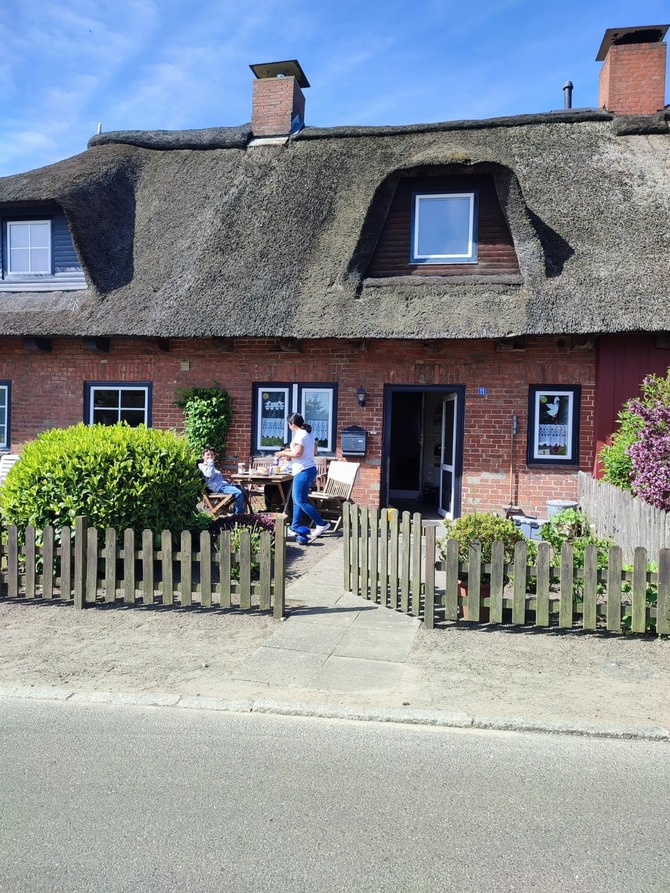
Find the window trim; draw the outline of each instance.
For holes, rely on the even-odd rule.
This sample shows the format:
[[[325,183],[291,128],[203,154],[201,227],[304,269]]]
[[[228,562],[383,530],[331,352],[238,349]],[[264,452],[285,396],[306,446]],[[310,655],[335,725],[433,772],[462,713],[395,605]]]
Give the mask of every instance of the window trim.
[[[477,228],[478,196],[477,190],[470,192],[436,192],[424,191],[412,193],[411,223],[410,236],[411,241],[410,250],[410,264],[477,264],[478,243],[477,238],[478,233]],[[468,233],[468,254],[423,255],[419,253],[419,241],[421,221],[420,209],[422,200],[429,199],[452,199],[455,198],[469,198]]]
[[[528,408],[527,464],[537,466],[566,466],[579,467],[579,442],[581,385],[576,385],[529,385]],[[560,427],[566,428],[564,442],[568,452],[564,454],[553,454],[540,451],[540,430],[542,419],[540,408],[541,403],[549,401],[552,398],[568,398],[567,424]]]
[[[6,273],[8,277],[28,277],[49,276],[53,276],[53,244],[52,221],[49,219],[7,219],[6,224]],[[29,271],[21,270],[16,271],[11,268],[12,251],[11,238],[11,229],[15,226],[26,226],[39,225],[47,225],[49,229],[48,246],[48,261],[46,270]],[[28,246],[29,258],[31,257],[30,252],[30,246]]]
[[[0,380],[0,389],[4,389],[6,393],[5,431],[5,441],[0,443],[0,450],[5,451],[10,449],[11,441],[11,380]]]
[[[152,398],[153,382],[147,381],[142,382],[114,381],[86,381],[84,385],[84,422],[88,425],[96,424],[93,420],[94,411],[93,400],[96,391],[103,390],[143,390],[146,395],[145,410],[145,420],[143,424],[148,428],[152,428]]]
[[[337,448],[337,428],[338,384],[334,382],[273,382],[265,381],[252,383],[252,455],[260,456],[271,454],[279,448],[275,445],[269,446],[260,446],[260,427],[262,391],[284,391],[286,395],[286,401],[284,407],[284,420],[293,412],[299,412],[304,415],[304,391],[320,390],[330,392],[329,406],[330,412],[330,433],[331,449],[319,448],[319,455],[335,457]],[[285,421],[285,442],[290,442],[291,434]]]

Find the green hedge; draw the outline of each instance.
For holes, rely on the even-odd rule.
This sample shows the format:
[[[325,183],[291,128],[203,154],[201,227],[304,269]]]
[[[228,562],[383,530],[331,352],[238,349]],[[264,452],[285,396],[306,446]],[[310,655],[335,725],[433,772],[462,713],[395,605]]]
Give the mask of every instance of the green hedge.
[[[31,523],[39,529],[52,524],[56,529],[73,524],[76,515],[86,515],[91,525],[99,528],[169,530],[195,529],[198,525],[196,506],[203,492],[204,485],[196,466],[196,458],[184,439],[172,433],[143,427],[131,428],[124,424],[112,426],[80,424],[66,429],[53,429],[43,433],[25,447],[20,460],[12,467],[0,492],[0,501],[7,521],[23,527]]]

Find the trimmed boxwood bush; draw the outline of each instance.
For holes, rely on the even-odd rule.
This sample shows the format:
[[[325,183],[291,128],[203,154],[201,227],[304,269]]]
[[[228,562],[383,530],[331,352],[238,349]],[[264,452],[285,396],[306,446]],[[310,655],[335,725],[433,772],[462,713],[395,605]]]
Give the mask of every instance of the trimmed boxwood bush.
[[[204,485],[196,465],[196,458],[184,439],[173,433],[144,427],[131,428],[124,424],[111,426],[78,424],[69,428],[47,430],[25,447],[20,460],[12,467],[0,492],[2,507],[8,521],[22,528],[31,523],[39,529],[52,524],[57,530],[66,525],[72,526],[76,515],[86,515],[91,525],[99,528],[169,530],[196,529],[199,521],[196,506],[203,493]]]

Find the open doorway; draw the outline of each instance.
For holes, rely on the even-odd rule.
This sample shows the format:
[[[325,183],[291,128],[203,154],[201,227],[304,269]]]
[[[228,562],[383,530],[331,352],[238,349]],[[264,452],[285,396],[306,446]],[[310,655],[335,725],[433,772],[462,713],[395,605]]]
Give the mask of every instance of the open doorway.
[[[439,387],[386,385],[385,389],[382,479],[382,504],[403,510],[418,511],[426,518],[455,517],[460,513],[462,453],[464,410],[464,386],[447,388]]]

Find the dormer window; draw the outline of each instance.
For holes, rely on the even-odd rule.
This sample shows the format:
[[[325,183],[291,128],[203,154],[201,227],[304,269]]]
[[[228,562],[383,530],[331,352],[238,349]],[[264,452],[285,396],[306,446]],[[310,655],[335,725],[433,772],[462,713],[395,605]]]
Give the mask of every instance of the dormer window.
[[[0,206],[0,292],[53,292],[85,289],[87,285],[85,277],[63,209],[54,202],[24,203]]]
[[[476,219],[476,192],[471,192],[457,193],[414,193],[412,204],[412,220],[410,264],[464,264],[477,263]]]
[[[52,271],[51,254],[51,222],[47,220],[30,220],[26,221],[8,221],[7,226],[7,272],[10,276],[14,274],[27,275],[50,275]]]

